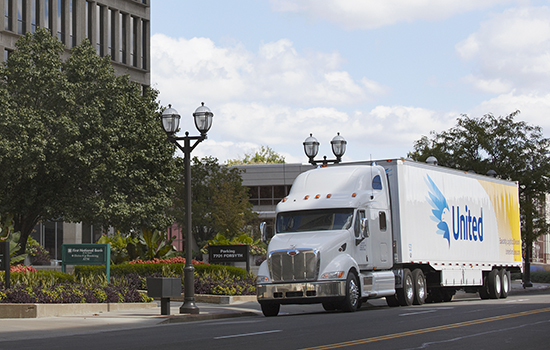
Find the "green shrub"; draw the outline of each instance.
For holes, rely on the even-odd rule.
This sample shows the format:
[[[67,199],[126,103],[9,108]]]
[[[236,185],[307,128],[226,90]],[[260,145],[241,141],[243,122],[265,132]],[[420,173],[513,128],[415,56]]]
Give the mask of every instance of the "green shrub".
[[[111,276],[123,276],[131,274],[136,274],[145,277],[155,275],[161,275],[167,277],[175,275],[183,275],[185,264],[181,263],[173,264],[164,264],[151,263],[147,264],[128,264],[112,265],[110,272]],[[200,275],[217,271],[227,271],[232,277],[246,278],[248,274],[245,269],[231,266],[198,264],[200,265],[194,265],[195,273]],[[75,277],[80,278],[86,276],[97,276],[105,273],[105,266],[97,265],[79,265],[75,267]],[[165,276],[162,272],[167,270],[166,266],[169,266],[170,274]]]
[[[47,271],[25,272],[16,272],[10,273],[10,279],[12,285],[19,284],[26,285],[32,287],[41,287],[39,286],[49,287],[55,284],[62,283],[73,283],[76,281],[74,276],[70,274],[57,271],[45,270]],[[4,283],[4,274],[3,270],[0,274],[0,281]]]
[[[550,271],[535,271],[531,272],[531,282],[538,283],[550,283]]]

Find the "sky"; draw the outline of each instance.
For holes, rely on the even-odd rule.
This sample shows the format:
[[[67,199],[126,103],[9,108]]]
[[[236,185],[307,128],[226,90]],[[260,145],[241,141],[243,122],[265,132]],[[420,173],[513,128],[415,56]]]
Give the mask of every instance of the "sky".
[[[159,101],[162,106],[172,105],[182,117],[180,129],[196,135],[192,114],[202,101],[215,115],[207,139],[192,152],[195,157],[214,156],[222,163],[229,159],[240,159],[266,145],[284,157],[287,163],[307,163],[302,143],[311,133],[320,143],[318,158],[334,158],[329,141],[338,133],[348,141],[343,161],[373,160],[404,157],[413,150],[414,142],[432,131],[441,132],[455,125],[459,116],[480,117],[486,114],[505,116],[519,109],[517,119],[542,127],[545,137],[550,137],[550,1],[525,0],[151,0],[151,85],[160,92]]]

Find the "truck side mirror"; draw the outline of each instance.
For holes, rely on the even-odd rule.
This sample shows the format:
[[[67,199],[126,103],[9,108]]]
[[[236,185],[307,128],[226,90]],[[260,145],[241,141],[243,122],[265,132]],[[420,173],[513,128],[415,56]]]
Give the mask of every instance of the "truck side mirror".
[[[368,222],[367,218],[363,218],[360,220],[361,234],[362,238],[366,238],[370,235],[368,227]]]
[[[266,222],[262,222],[260,225],[260,231],[262,243],[263,242],[267,244],[268,243],[267,232],[267,226]]]

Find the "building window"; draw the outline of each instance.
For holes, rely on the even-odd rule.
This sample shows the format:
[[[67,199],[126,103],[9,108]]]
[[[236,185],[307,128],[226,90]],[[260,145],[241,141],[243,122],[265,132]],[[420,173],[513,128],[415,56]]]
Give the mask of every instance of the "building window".
[[[131,63],[133,66],[137,66],[138,53],[137,52],[137,44],[138,32],[137,34],[138,27],[137,23],[138,19],[139,18],[131,17],[131,45],[130,49],[131,53]]]
[[[96,5],[95,11],[96,11],[95,29],[96,43],[96,50],[99,55],[102,56],[104,55],[103,48],[103,17],[102,15],[103,7],[99,5]]]
[[[141,39],[142,37],[141,53],[142,67],[143,69],[147,69],[148,62],[147,61],[147,48],[148,34],[148,30],[149,22],[147,21],[142,21],[142,32]]]
[[[274,186],[249,186],[249,200],[254,206],[263,205],[277,205],[283,198],[287,196],[291,186],[283,185],[276,185]]]
[[[25,33],[26,15],[26,1],[20,0],[18,0],[17,9],[17,27],[18,34],[23,34]]]
[[[51,3],[50,1],[54,1],[52,0],[44,0],[45,20],[44,27],[47,29],[51,29],[52,25]]]
[[[7,30],[11,31],[12,29],[12,24],[11,26],[12,20],[11,15],[13,3],[14,0],[5,0],[4,4],[5,10],[5,30]]]
[[[40,14],[38,0],[32,0],[31,3],[31,32],[35,32],[38,26],[38,19]]]
[[[120,13],[119,17],[120,21],[120,52],[121,62],[125,64],[127,63],[126,51],[127,43],[126,32],[127,34],[127,17],[128,15]]]
[[[58,0],[57,7],[57,29],[56,27],[57,35],[58,39],[63,43],[66,43],[64,30],[65,26],[65,10],[64,12],[65,6],[65,1],[59,0]]]
[[[116,49],[114,48],[115,42],[115,12],[109,8],[108,13],[108,53],[111,57],[111,60],[115,61],[116,59]]]

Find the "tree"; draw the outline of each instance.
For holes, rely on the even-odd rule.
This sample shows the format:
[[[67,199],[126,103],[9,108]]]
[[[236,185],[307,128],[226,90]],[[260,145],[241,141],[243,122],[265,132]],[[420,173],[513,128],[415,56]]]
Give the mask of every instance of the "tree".
[[[431,138],[424,136],[414,144],[414,152],[408,154],[413,160],[424,161],[430,156],[435,156],[440,165],[478,173],[485,174],[490,170],[494,170],[501,179],[519,181],[521,229],[526,259],[526,263],[529,263],[533,241],[539,236],[549,232],[549,225],[546,219],[543,206],[545,202],[545,196],[550,188],[550,139],[543,137],[542,129],[522,121],[514,122],[514,117],[518,115],[519,110],[505,117],[498,117],[488,114],[480,118],[470,118],[465,115],[458,119],[455,127],[441,133],[431,132]],[[525,282],[529,282],[528,274]]]
[[[138,84],[130,82],[128,76],[116,76],[108,58],[100,58],[87,40],[74,48],[70,57],[63,63],[61,56],[64,46],[46,30],[40,29],[33,34],[28,33],[17,42],[16,49],[0,69],[0,190],[0,215],[13,214],[15,230],[21,232],[21,246],[25,247],[26,239],[40,220],[59,219],[75,222],[83,221],[107,227],[112,226],[125,230],[167,226],[170,220],[165,216],[165,209],[171,205],[171,184],[175,178],[174,149],[158,124],[159,107],[156,101],[157,92],[150,89],[144,92]]]
[[[277,153],[268,146],[260,146],[262,147],[253,154],[246,153],[243,159],[237,159],[227,160],[226,164],[230,166],[238,165],[253,164],[266,164],[281,163],[285,163],[285,158]]]
[[[201,244],[212,239],[218,232],[229,238],[240,235],[247,223],[254,219],[256,215],[252,210],[252,205],[249,201],[248,189],[242,185],[241,170],[219,164],[217,159],[213,157],[207,157],[200,159],[195,156],[192,160],[192,228],[195,241]],[[176,187],[176,191],[173,215],[178,223],[185,224],[185,195],[183,175],[183,171]],[[183,169],[183,160],[179,158],[181,169]]]

